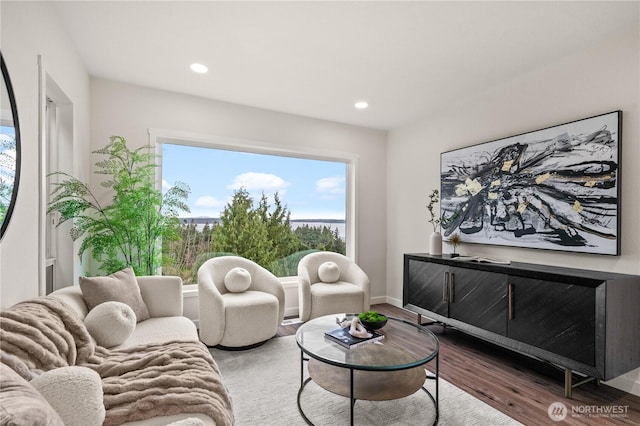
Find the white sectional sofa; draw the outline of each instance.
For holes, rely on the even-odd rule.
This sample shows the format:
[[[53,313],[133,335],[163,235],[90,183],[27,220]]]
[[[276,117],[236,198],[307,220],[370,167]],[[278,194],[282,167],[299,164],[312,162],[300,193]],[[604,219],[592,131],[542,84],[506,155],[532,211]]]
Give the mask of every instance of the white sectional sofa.
[[[85,322],[90,311],[80,286],[65,287],[46,296],[27,300],[0,312],[0,335],[2,339],[0,350],[0,424],[91,425],[95,424],[114,425],[234,425],[234,419],[231,401],[217,366],[206,346],[199,340],[195,323],[182,315],[183,300],[181,279],[177,277],[151,276],[136,277],[142,299],[148,310],[149,318],[137,322],[132,332],[123,342],[109,348],[98,345]],[[118,328],[117,321],[106,321],[102,325],[105,329]]]

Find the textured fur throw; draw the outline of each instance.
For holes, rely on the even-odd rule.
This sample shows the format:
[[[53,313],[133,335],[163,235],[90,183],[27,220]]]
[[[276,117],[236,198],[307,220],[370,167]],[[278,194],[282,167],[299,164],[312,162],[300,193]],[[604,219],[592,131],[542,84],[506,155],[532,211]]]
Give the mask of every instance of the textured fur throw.
[[[46,371],[63,366],[79,365],[93,369],[101,376],[106,412],[105,425],[114,425],[156,417],[187,413],[202,413],[212,418],[216,425],[234,425],[231,401],[226,388],[222,382],[219,370],[208,350],[202,343],[190,341],[176,341],[160,344],[151,344],[120,350],[111,350],[95,345],[80,318],[62,302],[54,298],[42,297],[18,304],[0,314],[0,338],[2,342],[0,360],[28,380]]]

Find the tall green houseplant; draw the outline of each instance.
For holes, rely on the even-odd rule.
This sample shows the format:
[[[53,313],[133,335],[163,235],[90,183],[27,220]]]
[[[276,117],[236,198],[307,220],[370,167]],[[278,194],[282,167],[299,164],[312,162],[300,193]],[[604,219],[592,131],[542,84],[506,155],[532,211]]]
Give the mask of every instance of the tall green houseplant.
[[[102,272],[109,274],[128,266],[132,267],[137,275],[153,275],[158,273],[162,259],[161,238],[175,235],[180,226],[178,217],[179,211],[190,211],[186,203],[190,190],[186,184],[178,182],[163,194],[155,185],[155,156],[150,145],[146,145],[132,151],[128,147],[124,137],[112,136],[107,146],[93,153],[106,155],[107,159],[96,163],[96,173],[109,176],[100,184],[114,193],[110,204],[102,205],[89,186],[72,176],[61,172],[53,173],[65,177],[62,182],[54,184],[51,200],[48,206],[48,212],[58,212],[60,216],[59,224],[72,220],[73,224],[70,234],[74,241],[83,237],[78,254],[80,258],[89,249],[93,257],[99,264]]]

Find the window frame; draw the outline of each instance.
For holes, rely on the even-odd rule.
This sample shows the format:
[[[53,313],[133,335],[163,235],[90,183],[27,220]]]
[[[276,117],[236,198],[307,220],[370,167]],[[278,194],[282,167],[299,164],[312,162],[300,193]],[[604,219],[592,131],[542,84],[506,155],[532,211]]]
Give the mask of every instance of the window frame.
[[[346,164],[345,201],[345,232],[346,256],[357,262],[357,225],[356,221],[357,213],[357,183],[358,155],[351,153],[334,150],[325,150],[296,145],[297,146],[282,146],[263,141],[240,139],[211,134],[206,134],[166,129],[148,128],[150,146],[155,148],[157,162],[156,175],[156,188],[162,190],[162,147],[164,143],[258,154],[262,154],[315,160],[340,162]],[[282,283],[290,282],[296,277],[279,277]]]

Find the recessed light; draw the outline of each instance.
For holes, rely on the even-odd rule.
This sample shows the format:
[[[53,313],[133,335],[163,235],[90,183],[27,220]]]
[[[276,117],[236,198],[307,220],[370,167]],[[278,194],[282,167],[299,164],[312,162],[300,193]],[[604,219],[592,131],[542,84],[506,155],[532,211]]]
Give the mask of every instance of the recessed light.
[[[193,63],[190,67],[192,71],[197,72],[195,73],[200,73],[202,74],[207,72],[209,70],[208,69],[205,65],[197,63]]]
[[[369,105],[368,104],[366,101],[359,101],[355,103],[354,107],[357,109],[364,109],[368,108]]]

